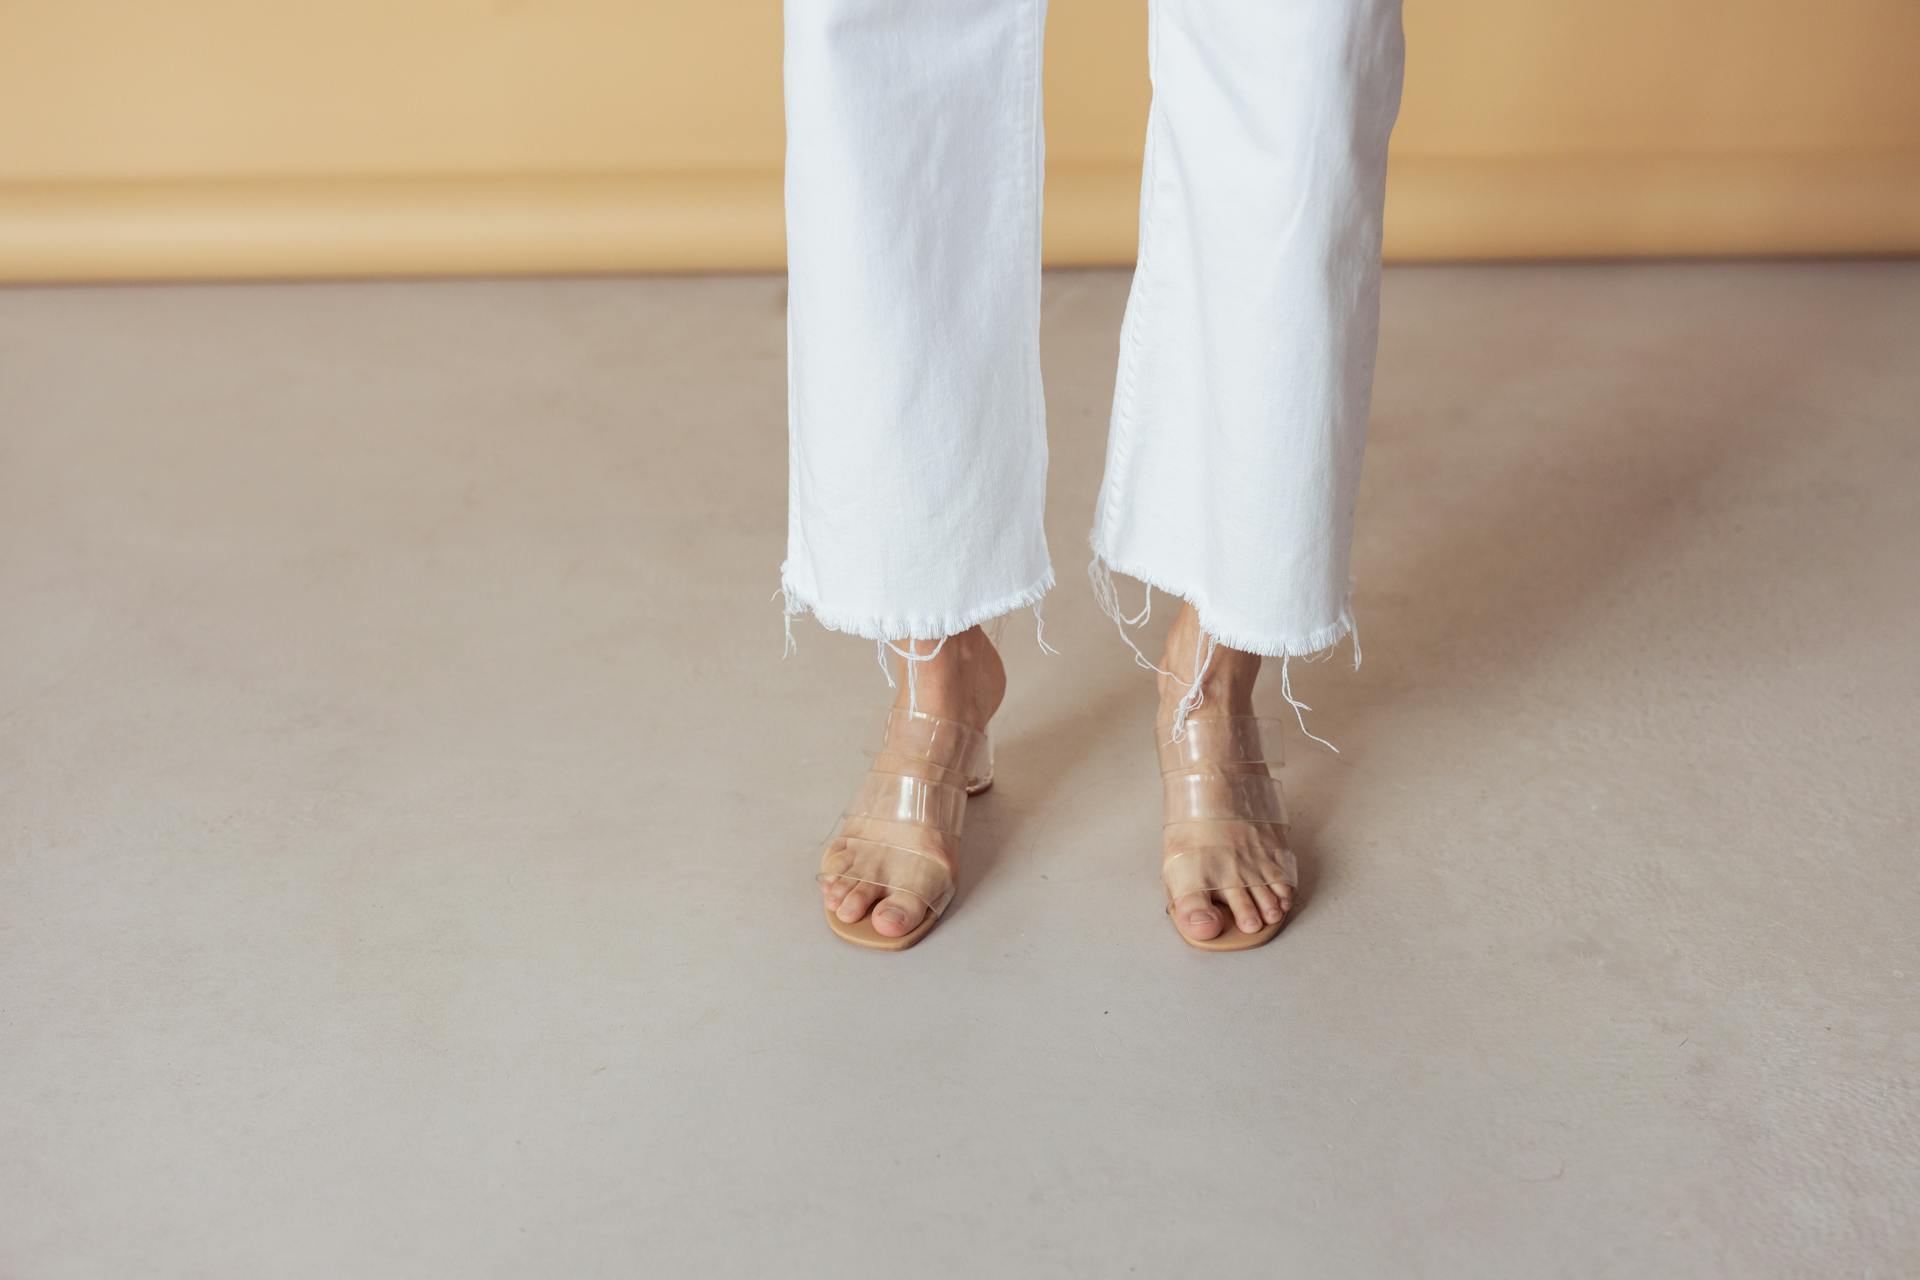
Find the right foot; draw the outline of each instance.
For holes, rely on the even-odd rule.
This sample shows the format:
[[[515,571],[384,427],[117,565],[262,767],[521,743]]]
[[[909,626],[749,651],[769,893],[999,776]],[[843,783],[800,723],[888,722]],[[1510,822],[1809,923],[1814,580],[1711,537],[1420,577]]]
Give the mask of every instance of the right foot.
[[[826,908],[842,923],[854,924],[870,916],[872,931],[886,939],[905,938],[945,903],[958,844],[959,817],[968,784],[981,781],[965,776],[977,768],[979,738],[1005,695],[1005,672],[994,646],[980,627],[950,637],[934,656],[914,663],[912,700],[919,714],[910,716],[906,660],[893,656],[899,689],[882,746],[850,812],[824,850],[819,878]],[[935,643],[922,640],[901,645],[917,653],[929,653]],[[956,722],[960,729],[941,728],[941,722]]]

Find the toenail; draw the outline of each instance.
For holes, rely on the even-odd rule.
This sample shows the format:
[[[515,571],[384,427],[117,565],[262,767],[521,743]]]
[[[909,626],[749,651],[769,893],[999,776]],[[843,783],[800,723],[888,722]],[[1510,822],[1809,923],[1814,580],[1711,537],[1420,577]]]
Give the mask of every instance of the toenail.
[[[1188,918],[1191,924],[1210,924],[1215,922],[1215,916],[1210,911],[1198,910],[1191,913]]]
[[[906,920],[904,913],[896,909],[889,909],[879,913],[880,918],[890,925],[897,926],[905,924]]]

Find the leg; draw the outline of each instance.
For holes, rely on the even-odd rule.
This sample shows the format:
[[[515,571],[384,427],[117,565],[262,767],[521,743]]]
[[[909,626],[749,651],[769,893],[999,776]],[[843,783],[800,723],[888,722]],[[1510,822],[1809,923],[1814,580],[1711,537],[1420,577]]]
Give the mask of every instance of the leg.
[[[1351,631],[1348,555],[1378,325],[1379,256],[1387,139],[1398,110],[1403,59],[1399,0],[1153,0],[1151,63],[1155,90],[1143,178],[1141,252],[1126,316],[1105,479],[1092,541],[1097,561],[1179,596],[1186,602],[1167,639],[1158,726],[1163,743],[1192,718],[1249,717],[1262,655],[1285,657],[1323,650]],[[1176,926],[1193,941],[1271,929],[1292,906],[1291,861],[1275,784],[1273,811],[1245,812],[1243,821],[1169,824],[1164,841],[1170,861],[1203,853],[1218,864],[1263,869],[1212,891],[1186,893],[1171,905]],[[1267,764],[1238,757],[1199,763],[1221,796],[1265,797]],[[1215,731],[1195,741],[1230,742],[1234,735]]]
[[[1311,653],[1350,631],[1348,552],[1378,325],[1379,255],[1387,138],[1398,109],[1403,56],[1398,0],[1153,0],[1150,62],[1154,83],[1142,196],[1140,257],[1127,310],[1104,482],[1092,541],[1100,561],[1189,601],[1209,634],[1239,650],[1272,656]]]
[[[1040,62],[1045,0],[786,0],[787,202],[789,257],[790,536],[781,580],[789,613],[810,609],[825,626],[899,646],[882,657],[900,676],[900,695],[870,776],[823,854],[820,883],[828,911],[848,926],[868,918],[882,939],[906,938],[939,906],[939,864],[950,870],[959,835],[953,742],[984,728],[1004,695],[1004,669],[979,623],[1037,600],[1053,582],[1041,522],[1047,452],[1038,354],[1041,167]],[[964,725],[963,730],[928,737],[927,723]],[[898,652],[915,653],[910,676]]]
[[[1041,163],[1040,61],[1045,0],[786,0],[787,206],[789,258],[790,483],[789,543],[781,578],[790,611],[811,610],[824,625],[872,639],[938,639],[1037,600],[1052,581],[1042,524],[1046,453],[1038,350]]]

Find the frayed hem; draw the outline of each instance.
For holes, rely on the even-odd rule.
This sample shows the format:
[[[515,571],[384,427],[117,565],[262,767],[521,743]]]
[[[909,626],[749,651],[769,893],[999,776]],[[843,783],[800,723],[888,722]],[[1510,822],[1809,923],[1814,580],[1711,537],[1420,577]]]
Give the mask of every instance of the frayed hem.
[[[1151,615],[1153,590],[1182,600],[1195,610],[1200,632],[1193,670],[1170,726],[1170,743],[1180,742],[1191,714],[1201,703],[1204,678],[1219,645],[1281,661],[1281,695],[1293,711],[1302,734],[1339,755],[1339,747],[1308,729],[1303,714],[1312,708],[1293,695],[1289,665],[1294,656],[1313,662],[1314,655],[1328,653],[1343,637],[1353,636],[1354,668],[1360,668],[1361,654],[1351,603],[1351,582],[1335,621],[1301,637],[1275,642],[1256,637],[1240,630],[1218,628],[1216,619],[1194,593],[1178,590],[1152,574],[1114,562],[1101,552],[1094,538],[1089,578],[1101,610],[1113,621],[1138,665],[1177,682],[1178,676],[1148,659],[1128,633],[1128,627],[1144,625]],[[1112,578],[1115,571],[1137,579],[1146,585],[1146,601],[1139,613],[1129,618],[1120,607]]]
[[[784,574],[779,591],[789,629],[793,618],[809,612],[824,629],[877,642],[938,641],[1021,609],[1036,607],[1055,584],[1055,575],[1050,565],[1038,582],[1014,594],[938,619],[876,619],[827,610],[798,592]]]
[[[1227,647],[1265,657],[1310,659],[1322,654],[1357,631],[1349,590],[1334,621],[1300,636],[1274,640],[1236,628],[1220,626],[1217,613],[1194,592],[1175,587],[1168,581],[1133,565],[1114,560],[1094,547],[1094,565],[1111,573],[1118,573],[1133,578],[1152,589],[1181,600],[1195,609],[1202,631]],[[1361,660],[1356,637],[1354,666],[1357,670]]]

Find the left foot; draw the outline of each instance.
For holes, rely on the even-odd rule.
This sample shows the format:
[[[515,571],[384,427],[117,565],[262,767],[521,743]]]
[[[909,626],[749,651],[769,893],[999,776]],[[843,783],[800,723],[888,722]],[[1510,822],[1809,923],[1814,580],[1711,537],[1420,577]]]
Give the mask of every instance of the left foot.
[[[1294,887],[1279,880],[1292,877],[1283,814],[1269,808],[1268,797],[1279,790],[1267,783],[1235,782],[1234,777],[1271,778],[1266,762],[1246,759],[1261,752],[1235,749],[1235,738],[1244,726],[1223,723],[1230,718],[1255,716],[1251,695],[1262,663],[1260,656],[1217,645],[1201,684],[1201,701],[1188,717],[1189,730],[1182,744],[1167,746],[1179,704],[1192,679],[1201,629],[1193,606],[1184,605],[1169,632],[1161,665],[1177,678],[1161,676],[1156,730],[1164,764],[1170,754],[1176,757],[1187,785],[1201,788],[1206,794],[1195,797],[1210,815],[1205,822],[1170,821],[1162,836],[1171,894],[1179,883],[1192,884],[1195,864],[1202,860],[1236,871],[1225,879],[1251,881],[1240,887],[1214,887],[1181,893],[1170,905],[1175,926],[1192,942],[1211,942],[1231,930],[1252,935],[1283,921],[1292,906]],[[1171,792],[1168,802],[1190,806],[1192,801]],[[1267,745],[1277,755],[1278,741]]]

